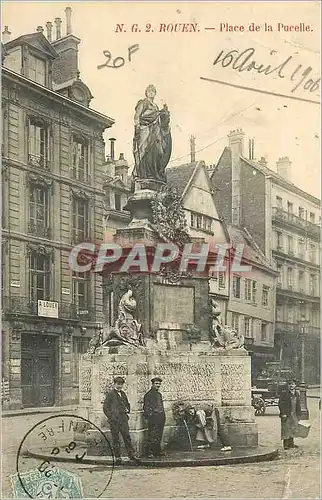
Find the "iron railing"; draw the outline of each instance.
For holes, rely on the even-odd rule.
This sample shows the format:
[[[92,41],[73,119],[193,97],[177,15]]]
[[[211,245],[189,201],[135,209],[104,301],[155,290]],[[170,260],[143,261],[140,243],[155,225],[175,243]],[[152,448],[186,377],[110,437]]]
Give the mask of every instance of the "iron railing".
[[[309,234],[319,239],[320,239],[320,233],[321,231],[320,226],[298,216],[292,213],[286,211],[278,207],[273,207],[272,211],[272,215],[273,219],[277,220],[282,221],[293,226],[299,227]]]
[[[10,316],[31,316],[44,317],[38,315],[38,300],[33,300],[27,297],[2,297],[2,306],[3,314]],[[55,301],[58,305],[58,319],[81,321],[95,321],[95,312],[94,308],[85,305],[81,306],[71,303],[59,302]]]
[[[275,324],[275,333],[287,333],[294,334],[298,335],[303,334],[303,327],[299,324],[295,323],[283,322],[277,321]],[[306,327],[305,325],[305,334],[311,335],[316,337],[320,336],[320,327],[307,325]]]

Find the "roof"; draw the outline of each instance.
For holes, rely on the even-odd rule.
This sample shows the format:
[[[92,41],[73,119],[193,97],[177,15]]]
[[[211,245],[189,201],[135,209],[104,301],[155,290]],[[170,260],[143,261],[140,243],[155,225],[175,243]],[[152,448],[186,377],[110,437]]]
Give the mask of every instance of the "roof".
[[[71,99],[29,79],[3,66],[2,67],[2,81],[5,76],[9,79],[17,80],[22,84],[26,85],[28,88],[32,88],[35,92],[44,93],[53,100],[57,100],[64,105],[67,105],[71,106],[78,111],[84,114],[88,117],[95,119],[107,127],[111,127],[115,123],[114,119],[107,116],[91,108],[85,106]]]
[[[269,269],[274,272],[276,270],[272,265],[269,260],[261,251],[251,236],[247,229],[231,225],[228,225],[227,227],[231,242],[232,246],[234,247],[238,244],[243,244],[244,248],[243,257],[256,265],[256,263]]]
[[[40,32],[36,32],[30,34],[22,35],[15,39],[8,41],[5,45],[7,50],[13,47],[20,45],[24,43],[28,44],[46,53],[50,57],[54,59],[60,55],[58,53],[44,35]]]
[[[287,189],[294,191],[298,194],[306,198],[319,205],[321,204],[321,201],[316,197],[306,192],[300,188],[290,181],[281,176],[271,169],[253,160],[248,159],[240,155],[240,159],[254,168],[258,170],[264,174],[264,175],[272,177],[276,182],[282,185]]]
[[[196,168],[199,162],[195,161],[190,163],[172,167],[167,167],[165,171],[166,173],[167,182],[173,186],[177,191],[179,196],[182,196]]]

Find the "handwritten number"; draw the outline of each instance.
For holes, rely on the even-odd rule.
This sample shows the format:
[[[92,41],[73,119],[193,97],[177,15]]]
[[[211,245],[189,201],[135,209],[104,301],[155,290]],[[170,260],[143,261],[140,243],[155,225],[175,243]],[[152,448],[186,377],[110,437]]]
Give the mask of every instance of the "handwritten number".
[[[105,67],[117,69],[125,65],[125,60],[124,58],[119,56],[112,60],[112,55],[110,51],[104,49],[103,54],[107,60],[106,59],[105,63],[97,66],[97,69],[101,69]],[[139,50],[139,45],[136,44],[131,46],[128,49],[128,57],[130,63],[132,59],[132,55],[138,50]],[[150,25],[146,25],[150,27],[152,26]]]
[[[83,459],[86,454],[86,452],[84,452],[82,456],[79,457],[78,453],[77,455],[76,453],[75,460],[79,462],[83,460]]]

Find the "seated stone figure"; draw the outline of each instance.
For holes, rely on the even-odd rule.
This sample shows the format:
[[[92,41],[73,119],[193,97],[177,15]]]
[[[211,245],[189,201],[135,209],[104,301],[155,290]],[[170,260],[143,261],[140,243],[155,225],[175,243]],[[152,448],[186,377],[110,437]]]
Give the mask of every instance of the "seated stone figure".
[[[234,329],[227,325],[223,325],[221,321],[221,312],[218,303],[213,299],[211,299],[212,330],[211,331],[210,339],[213,346],[218,348],[222,348],[226,350],[242,348],[244,345],[244,336],[240,334]]]
[[[134,318],[134,314],[137,305],[132,293],[131,287],[121,298],[118,307],[118,317],[114,326],[109,331],[107,338],[104,342],[104,345],[113,345],[128,344],[136,346],[143,345],[143,338],[141,330],[141,324]]]

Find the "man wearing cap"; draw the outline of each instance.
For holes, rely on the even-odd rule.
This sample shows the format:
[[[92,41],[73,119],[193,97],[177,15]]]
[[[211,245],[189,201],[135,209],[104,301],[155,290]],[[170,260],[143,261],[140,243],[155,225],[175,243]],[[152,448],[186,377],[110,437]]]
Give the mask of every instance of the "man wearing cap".
[[[122,389],[125,381],[122,377],[115,377],[113,381],[114,383],[114,389],[107,393],[103,406],[103,411],[108,420],[110,427],[112,437],[114,453],[117,465],[121,464],[122,462],[120,450],[120,443],[119,434],[121,434],[130,460],[136,463],[140,462],[133,448],[129,431],[129,426],[128,422],[130,410],[130,404],[126,395]]]
[[[152,384],[151,389],[144,395],[143,412],[143,416],[148,420],[148,432],[146,453],[148,457],[159,457],[165,454],[161,450],[161,443],[165,421],[165,412],[161,393],[159,391],[162,380],[160,377],[155,377],[151,380]]]

